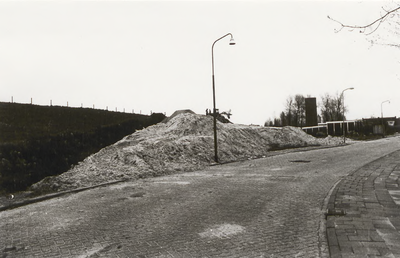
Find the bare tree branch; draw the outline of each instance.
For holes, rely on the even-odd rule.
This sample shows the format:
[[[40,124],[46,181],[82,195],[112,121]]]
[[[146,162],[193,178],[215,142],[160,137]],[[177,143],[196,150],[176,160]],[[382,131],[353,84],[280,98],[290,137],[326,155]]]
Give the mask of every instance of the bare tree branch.
[[[371,34],[377,30],[385,19],[399,10],[400,10],[400,6],[398,7],[388,11],[384,9],[384,10],[386,13],[384,15],[370,23],[366,25],[361,26],[357,25],[347,25],[334,19],[329,16],[327,16],[328,18],[329,19],[341,25],[341,27],[339,30],[335,30],[336,32],[340,32],[343,28],[347,28],[352,30],[355,29],[360,29],[360,33],[365,33],[365,31],[367,28],[371,28],[375,25],[377,25],[375,29],[373,29],[373,31],[369,33],[367,33],[367,35]]]

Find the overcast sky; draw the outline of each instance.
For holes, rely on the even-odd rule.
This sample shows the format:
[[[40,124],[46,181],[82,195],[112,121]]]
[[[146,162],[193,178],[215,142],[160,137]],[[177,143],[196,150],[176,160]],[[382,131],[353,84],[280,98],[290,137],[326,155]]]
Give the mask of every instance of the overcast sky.
[[[197,113],[205,113],[206,108],[212,109],[211,46],[214,41],[227,33],[232,33],[236,42],[235,46],[229,46],[229,37],[223,39],[214,45],[217,107],[222,111],[233,110],[231,120],[236,123],[263,125],[268,118],[279,117],[289,95],[301,94],[316,97],[318,102],[325,93],[334,95],[349,87],[356,88],[345,92],[345,103],[348,108],[347,119],[357,119],[381,115],[381,102],[388,100],[383,106],[384,116],[400,116],[400,54],[398,48],[370,44],[366,35],[348,30],[334,33],[340,26],[327,18],[328,15],[344,23],[363,25],[377,18],[382,12],[381,7],[393,7],[393,3],[365,1],[115,1],[12,1],[0,0],[0,101],[10,102],[12,95],[16,103],[30,103],[32,97],[34,104],[49,105],[51,100],[54,105],[91,107],[130,112],[165,112],[168,116],[178,109],[191,109]],[[387,33],[382,29],[379,33]]]

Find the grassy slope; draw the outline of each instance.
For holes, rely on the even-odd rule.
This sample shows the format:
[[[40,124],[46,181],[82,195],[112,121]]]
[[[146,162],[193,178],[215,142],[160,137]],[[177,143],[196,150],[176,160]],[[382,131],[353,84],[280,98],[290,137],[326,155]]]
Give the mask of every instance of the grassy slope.
[[[56,106],[42,106],[26,104],[8,103],[0,102],[0,144],[5,143],[9,143],[28,140],[33,138],[53,136],[65,133],[76,132],[90,132],[101,126],[108,126],[118,124],[132,119],[145,121],[148,116],[136,114],[132,114],[85,108],[72,108]]]
[[[87,156],[98,151],[102,148],[115,142],[138,129],[160,122],[165,117],[159,113],[149,116],[83,108],[71,108],[55,106],[41,106],[26,104],[6,103],[0,102],[0,192],[6,192],[22,190],[49,175],[56,175],[64,172]]]

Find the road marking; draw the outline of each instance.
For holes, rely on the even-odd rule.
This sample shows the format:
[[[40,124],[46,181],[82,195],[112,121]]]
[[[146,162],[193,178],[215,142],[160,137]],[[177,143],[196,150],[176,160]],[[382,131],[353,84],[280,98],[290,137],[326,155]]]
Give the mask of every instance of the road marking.
[[[239,225],[225,224],[221,224],[223,225],[217,225],[211,228],[210,228],[203,232],[198,234],[203,238],[226,238],[232,235],[235,235],[240,233],[244,231],[246,229],[245,228]]]

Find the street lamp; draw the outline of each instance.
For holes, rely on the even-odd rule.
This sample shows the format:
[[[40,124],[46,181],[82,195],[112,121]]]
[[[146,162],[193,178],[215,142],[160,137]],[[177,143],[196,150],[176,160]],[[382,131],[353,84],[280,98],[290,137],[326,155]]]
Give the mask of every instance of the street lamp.
[[[384,132],[385,132],[383,120],[383,103],[384,103],[388,102],[390,105],[390,101],[388,100],[384,101],[381,103],[381,117],[382,131],[382,135],[384,138]]]
[[[344,89],[341,94],[343,106],[343,121],[342,125],[343,137],[344,145],[346,141],[345,135],[346,131],[344,126],[345,120],[345,112],[344,97],[344,92],[347,90],[354,90],[354,88],[352,87],[350,88]]]
[[[230,45],[235,45],[235,42],[232,34],[230,33],[227,34],[216,40],[214,42],[212,45],[212,77],[213,97],[213,121],[214,141],[214,158],[216,163],[218,163],[219,162],[218,157],[217,138],[217,133],[216,120],[217,116],[216,107],[215,88],[215,84],[214,65],[214,47],[215,43],[224,38],[230,35],[231,37],[229,44]]]

